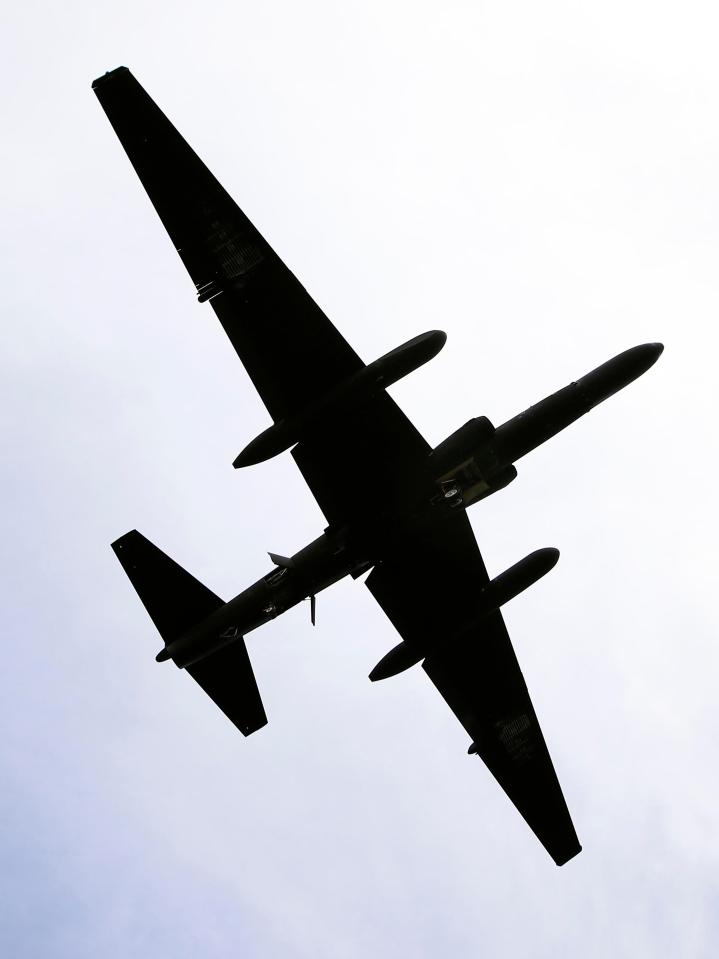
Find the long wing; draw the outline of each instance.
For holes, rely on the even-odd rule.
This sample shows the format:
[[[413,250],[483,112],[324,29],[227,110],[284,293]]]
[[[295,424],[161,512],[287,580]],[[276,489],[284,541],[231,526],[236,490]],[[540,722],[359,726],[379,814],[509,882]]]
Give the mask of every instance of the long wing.
[[[426,672],[469,735],[479,755],[556,863],[561,866],[581,850],[560,786],[501,614],[497,611],[478,623],[478,594],[489,579],[465,512],[458,512],[405,542],[401,555],[376,567],[365,582],[404,640],[423,649],[434,647],[423,663]]]
[[[200,301],[210,300],[213,308],[274,421],[300,412],[304,407],[365,366],[363,362],[126,67],[121,67],[94,81],[93,88],[196,287]],[[342,428],[297,447],[295,460],[331,524],[346,522],[359,507],[369,514],[380,497],[370,481],[386,454],[405,462],[409,475],[430,448],[388,395],[383,393],[344,423]],[[347,483],[337,484],[337,475]]]
[[[209,299],[270,413],[277,421],[361,368],[363,363],[256,229],[127,68],[122,67],[95,80],[92,87],[196,287],[200,301]]]

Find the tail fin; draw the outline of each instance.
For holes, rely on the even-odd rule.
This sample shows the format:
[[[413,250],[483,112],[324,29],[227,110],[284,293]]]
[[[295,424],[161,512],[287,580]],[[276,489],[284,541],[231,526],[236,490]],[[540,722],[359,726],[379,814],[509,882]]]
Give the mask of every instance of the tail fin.
[[[222,600],[137,531],[133,530],[113,543],[112,548],[165,643],[170,643],[223,605]],[[266,725],[267,720],[244,640],[241,638],[185,669],[245,736]]]

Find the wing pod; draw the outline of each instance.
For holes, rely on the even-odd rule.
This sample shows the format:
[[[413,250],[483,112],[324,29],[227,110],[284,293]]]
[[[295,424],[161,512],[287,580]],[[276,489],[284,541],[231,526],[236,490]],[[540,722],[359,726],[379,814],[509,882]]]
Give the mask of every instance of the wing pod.
[[[556,565],[560,554],[557,548],[548,547],[537,550],[530,554],[488,583],[481,592],[480,605],[482,618],[504,605],[531,586],[550,571]]]
[[[528,588],[549,572],[556,564],[560,554],[556,548],[545,548],[534,551],[491,581],[481,590],[479,602],[479,622]],[[435,642],[421,648],[415,644],[402,641],[383,657],[368,676],[373,682],[392,677],[422,661],[429,652],[437,646]],[[478,625],[473,621],[472,626]]]
[[[434,358],[446,343],[446,334],[442,331],[429,331],[412,339],[381,357],[344,381],[307,407],[296,416],[281,420],[258,435],[234,460],[233,466],[237,468],[254,465],[267,460],[289,449],[317,428],[327,425],[368,400],[377,392],[385,389]]]
[[[370,681],[375,682],[394,676],[420,662],[425,658],[426,650],[419,649],[415,645],[402,641],[385,655],[369,674]]]

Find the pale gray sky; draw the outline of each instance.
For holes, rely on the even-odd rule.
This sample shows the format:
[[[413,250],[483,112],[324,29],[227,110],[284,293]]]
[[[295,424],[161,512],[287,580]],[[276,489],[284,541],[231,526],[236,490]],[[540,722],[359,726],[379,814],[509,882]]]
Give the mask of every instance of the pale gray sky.
[[[375,2],[39,3],[29,0],[4,14],[2,63],[3,348],[0,352],[2,543],[0,590],[5,618],[1,815],[0,951],[9,957],[364,957],[714,957],[719,947],[719,832],[717,820],[717,411],[719,16],[712,2]],[[367,361],[425,329],[443,328],[450,337],[441,356],[392,390],[399,403],[433,444],[475,414],[500,422],[630,345],[661,339],[667,351],[645,377],[519,465],[519,481],[469,513],[492,575],[539,546],[557,545],[563,553],[556,571],[506,608],[506,618],[585,852],[558,870],[478,761],[466,757],[466,736],[419,669],[373,687],[366,674],[397,638],[361,583],[344,583],[320,597],[316,631],[305,605],[250,637],[249,647],[271,722],[246,741],[183,674],[152,661],[160,642],[108,547],[112,539],[136,526],[221,595],[231,596],[268,569],[266,549],[291,553],[320,532],[323,519],[288,455],[238,474],[230,462],[269,419],[208,306],[198,307],[188,278],[89,87],[93,77],[120,64],[128,65]]]

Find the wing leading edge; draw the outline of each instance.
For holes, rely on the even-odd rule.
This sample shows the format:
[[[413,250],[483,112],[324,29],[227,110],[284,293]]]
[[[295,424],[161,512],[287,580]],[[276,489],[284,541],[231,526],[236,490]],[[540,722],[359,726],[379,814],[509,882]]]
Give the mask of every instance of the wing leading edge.
[[[197,289],[200,301],[208,299],[275,423],[296,414],[365,367],[364,363],[128,69],[123,66],[93,81],[93,89]],[[329,522],[337,526],[387,506],[389,495],[398,496],[430,452],[430,447],[389,395],[382,391],[360,409],[297,445],[292,455]],[[376,482],[379,469],[388,463],[396,467],[397,489],[389,491]]]
[[[535,712],[502,617],[498,611],[479,619],[477,601],[480,589],[489,579],[466,514],[457,513],[404,545],[401,558],[378,565],[365,582],[406,643],[431,650],[424,660],[424,670],[472,739],[472,750],[478,754],[558,866],[582,851]]]
[[[255,227],[127,68],[121,67],[93,81],[93,89],[195,285],[201,302],[210,299],[213,307],[268,410],[276,421],[298,410],[365,365]]]

